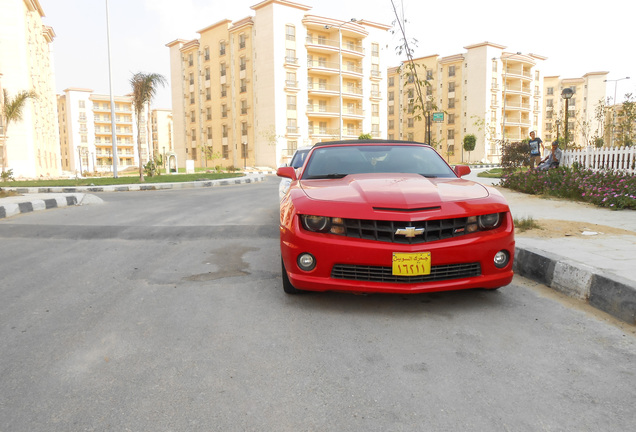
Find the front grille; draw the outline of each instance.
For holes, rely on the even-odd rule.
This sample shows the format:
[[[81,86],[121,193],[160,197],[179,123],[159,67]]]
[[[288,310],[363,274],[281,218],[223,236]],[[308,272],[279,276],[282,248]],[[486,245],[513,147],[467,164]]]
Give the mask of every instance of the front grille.
[[[388,267],[353,265],[336,264],[332,269],[331,278],[340,279],[375,282],[400,283],[420,283],[476,277],[481,275],[481,268],[479,263],[465,263],[463,264],[457,264],[433,266],[429,275],[417,276],[396,276],[392,275],[392,268]]]
[[[467,217],[457,218],[420,221],[388,221],[353,219],[343,219],[345,231],[342,235],[355,238],[396,243],[409,244],[417,244],[446,239],[466,234]],[[403,230],[407,228],[413,228],[417,233],[412,237],[408,237],[402,234],[396,234],[396,230]],[[418,231],[423,229],[423,233]]]

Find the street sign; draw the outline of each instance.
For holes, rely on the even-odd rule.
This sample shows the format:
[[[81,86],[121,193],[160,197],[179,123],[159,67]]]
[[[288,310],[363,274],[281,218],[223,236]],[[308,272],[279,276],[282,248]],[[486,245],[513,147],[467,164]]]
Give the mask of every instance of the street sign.
[[[432,118],[433,122],[443,122],[444,120],[444,113],[442,112],[434,112]]]

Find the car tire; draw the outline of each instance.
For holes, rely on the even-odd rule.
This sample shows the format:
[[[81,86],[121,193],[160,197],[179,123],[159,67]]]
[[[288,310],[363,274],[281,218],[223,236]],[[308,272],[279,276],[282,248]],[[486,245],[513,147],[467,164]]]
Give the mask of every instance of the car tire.
[[[281,258],[282,277],[283,289],[286,294],[298,294],[303,293],[303,291],[296,288],[292,285],[288,277],[284,263],[282,259]]]

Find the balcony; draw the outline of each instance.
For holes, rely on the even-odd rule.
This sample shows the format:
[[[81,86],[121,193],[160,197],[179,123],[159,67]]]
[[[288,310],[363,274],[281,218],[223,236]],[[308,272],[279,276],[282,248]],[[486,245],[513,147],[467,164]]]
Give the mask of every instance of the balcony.
[[[322,105],[312,104],[314,105],[309,104],[307,107],[307,112],[308,116],[315,117],[330,117],[339,116],[340,109],[338,105]]]
[[[315,71],[332,74],[338,74],[340,70],[340,64],[337,62],[328,61],[324,60],[308,60],[307,66],[309,71]]]

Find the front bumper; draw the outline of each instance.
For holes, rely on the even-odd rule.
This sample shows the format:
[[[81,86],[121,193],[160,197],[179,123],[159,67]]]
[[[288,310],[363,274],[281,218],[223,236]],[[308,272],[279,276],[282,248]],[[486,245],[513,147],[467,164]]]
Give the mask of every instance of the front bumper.
[[[477,288],[497,288],[509,284],[513,278],[514,241],[513,224],[509,212],[505,223],[498,229],[423,244],[409,245],[383,242],[307,232],[299,227],[297,219],[287,228],[281,225],[281,254],[291,283],[296,289],[314,291],[339,291],[363,293],[418,293]],[[433,272],[443,276],[404,279],[391,277],[390,272],[393,252],[430,252]],[[303,253],[309,253],[314,256],[317,265],[310,272],[299,269],[296,258]],[[508,264],[503,268],[497,268],[493,260],[496,253],[503,250],[507,251],[510,257]],[[454,269],[445,276],[446,269]],[[371,276],[365,276],[368,267]]]

